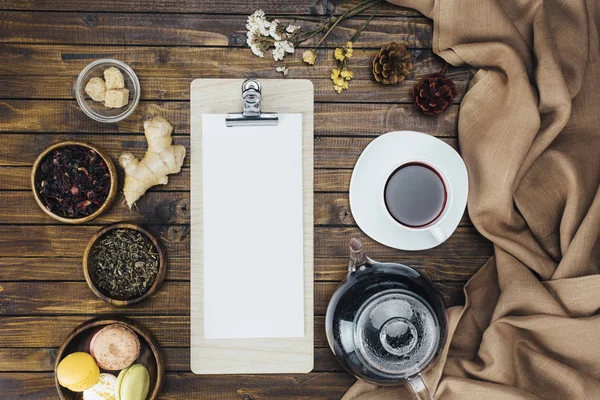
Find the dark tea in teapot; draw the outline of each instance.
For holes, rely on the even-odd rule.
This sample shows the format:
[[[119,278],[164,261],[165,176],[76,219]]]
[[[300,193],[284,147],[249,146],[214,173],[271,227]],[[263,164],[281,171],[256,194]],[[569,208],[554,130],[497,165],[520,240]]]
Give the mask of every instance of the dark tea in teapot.
[[[361,242],[353,238],[350,248],[349,274],[331,298],[326,315],[326,326],[328,342],[342,366],[357,377],[368,382],[380,385],[395,385],[406,384],[418,399],[433,399],[420,374],[430,366],[439,354],[444,345],[446,337],[446,317],[444,303],[438,291],[417,271],[403,264],[377,262],[363,255]]]

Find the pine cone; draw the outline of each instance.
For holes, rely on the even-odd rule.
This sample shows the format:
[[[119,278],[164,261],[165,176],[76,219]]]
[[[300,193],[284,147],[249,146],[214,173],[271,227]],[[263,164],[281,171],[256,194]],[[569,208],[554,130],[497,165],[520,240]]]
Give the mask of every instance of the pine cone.
[[[412,92],[414,99],[414,103],[415,107],[421,110],[426,114],[437,114],[442,112],[453,102],[453,98],[457,95],[457,90],[452,80],[445,76],[443,72],[438,72],[424,78],[414,87]]]
[[[404,45],[393,42],[381,48],[377,55],[373,58],[373,74],[376,80],[384,84],[396,84],[404,80],[410,73],[413,67],[412,58],[410,54]]]

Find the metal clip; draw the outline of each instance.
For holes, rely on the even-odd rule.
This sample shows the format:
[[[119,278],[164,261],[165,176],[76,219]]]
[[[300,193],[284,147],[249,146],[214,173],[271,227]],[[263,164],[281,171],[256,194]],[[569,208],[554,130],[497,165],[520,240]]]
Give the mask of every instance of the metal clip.
[[[226,119],[226,124],[228,127],[249,126],[274,126],[278,125],[278,118],[277,113],[261,113],[261,100],[262,102],[261,86],[259,82],[255,79],[247,79],[242,85],[242,99],[243,113],[228,113]]]

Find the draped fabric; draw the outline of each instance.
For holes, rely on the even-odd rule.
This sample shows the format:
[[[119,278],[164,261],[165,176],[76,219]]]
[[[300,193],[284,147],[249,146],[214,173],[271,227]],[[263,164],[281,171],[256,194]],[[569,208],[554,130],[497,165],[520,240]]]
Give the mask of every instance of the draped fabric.
[[[495,255],[465,285],[466,304],[449,309],[449,340],[439,360],[424,376],[437,399],[502,399],[600,399],[600,189],[600,71],[598,29],[600,25],[600,1],[593,0],[392,0],[395,4],[415,8],[434,21],[433,51],[453,66],[469,66],[475,74],[462,101],[458,123],[459,147],[468,169],[470,184],[468,210],[471,220],[480,233],[493,242]],[[381,388],[359,382],[344,396],[344,400],[375,400],[410,399],[405,387]]]

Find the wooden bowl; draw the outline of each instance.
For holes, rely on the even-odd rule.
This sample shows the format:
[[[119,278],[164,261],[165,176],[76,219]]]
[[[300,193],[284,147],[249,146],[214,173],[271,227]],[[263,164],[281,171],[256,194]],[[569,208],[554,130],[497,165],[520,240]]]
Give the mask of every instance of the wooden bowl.
[[[33,165],[31,176],[31,185],[34,196],[39,207],[48,215],[58,221],[69,224],[81,224],[92,220],[100,215],[112,205],[117,193],[117,186],[118,180],[117,171],[113,162],[106,152],[93,145],[87,143],[74,141],[61,141],[46,148],[37,158]],[[106,163],[111,179],[111,183],[108,195],[106,199],[99,209],[95,212],[85,217],[79,218],[68,218],[57,215],[53,213],[47,208],[45,203],[41,196],[37,191],[35,187],[39,166],[46,156],[51,152],[59,148],[69,146],[79,146],[88,148],[95,151]]]
[[[115,306],[126,306],[136,304],[143,301],[155,293],[160,287],[166,274],[166,259],[157,239],[149,232],[138,225],[130,223],[117,223],[101,229],[90,239],[85,249],[83,257],[83,270],[86,281],[88,285],[94,294],[101,299]],[[153,243],[157,250],[159,258],[159,266],[157,275],[153,284],[143,295],[135,298],[125,300],[112,298],[104,293],[96,286],[91,277],[91,251],[96,242],[107,233],[117,229],[131,229],[139,232],[147,236]]]
[[[154,336],[144,327],[140,324],[127,318],[119,316],[108,316],[104,317],[99,317],[86,321],[71,332],[60,348],[57,354],[54,369],[56,387],[59,395],[62,400],[82,400],[82,393],[73,392],[61,386],[58,382],[56,372],[60,361],[68,355],[75,352],[81,351],[89,353],[89,348],[91,340],[94,334],[104,327],[115,323],[122,324],[126,326],[138,335],[141,347],[140,355],[135,363],[144,365],[148,370],[150,377],[150,390],[147,399],[152,400],[157,399],[163,384],[165,375],[165,362],[163,353],[161,348]],[[107,372],[117,376],[119,374],[115,371],[107,371],[101,370],[101,372]]]

